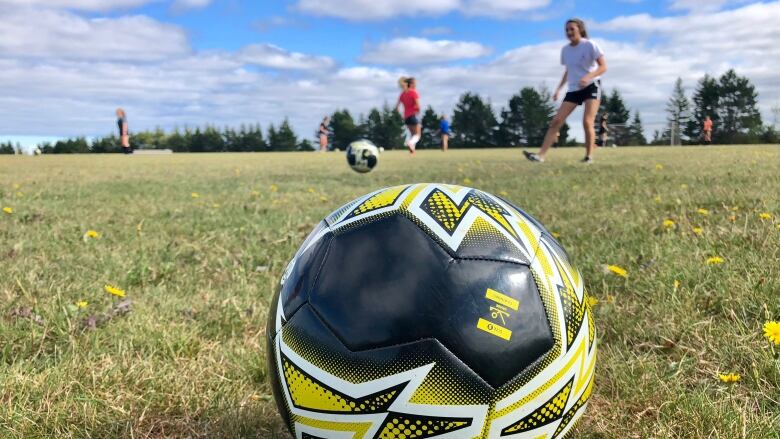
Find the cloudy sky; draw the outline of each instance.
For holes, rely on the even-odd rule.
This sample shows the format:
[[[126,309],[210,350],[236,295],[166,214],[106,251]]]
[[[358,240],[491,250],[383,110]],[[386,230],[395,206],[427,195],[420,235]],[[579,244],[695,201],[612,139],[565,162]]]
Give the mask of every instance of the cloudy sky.
[[[742,0],[691,0],[610,0],[594,2],[567,0],[281,0],[0,0],[0,139],[38,139],[47,137],[104,135],[114,131],[114,108],[125,106],[133,130],[214,124],[218,126],[260,122],[265,126],[288,117],[301,136],[311,137],[322,115],[346,107],[356,115],[397,98],[396,79],[402,74],[417,75],[424,105],[431,104],[440,112],[450,112],[461,93],[469,89],[490,98],[497,111],[521,86],[556,85],[562,73],[559,58],[565,19],[575,15],[588,21],[592,38],[604,47],[610,71],[603,80],[607,89],[620,88],[629,106],[641,112],[649,135],[664,123],[663,107],[676,77],[681,77],[690,91],[704,73],[717,75],[732,67],[755,82],[765,120],[772,122],[771,108],[780,104],[780,2],[750,2]]]

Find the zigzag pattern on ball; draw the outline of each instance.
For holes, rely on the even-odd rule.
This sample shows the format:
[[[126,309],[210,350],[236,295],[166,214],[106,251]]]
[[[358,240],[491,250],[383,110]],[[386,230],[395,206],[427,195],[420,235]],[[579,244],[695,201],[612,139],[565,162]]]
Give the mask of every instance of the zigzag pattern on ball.
[[[556,439],[567,427],[577,413],[588,401],[591,395],[595,378],[595,374],[593,374],[585,390],[580,398],[568,412],[564,415],[562,420],[551,439]]]
[[[389,413],[385,420],[383,429],[376,434],[375,439],[417,439],[430,438],[462,429],[470,426],[473,421],[469,418],[443,418],[420,416],[398,413]]]
[[[302,439],[325,439],[327,438],[322,438],[303,432],[302,435]]]
[[[494,220],[513,237],[517,238],[517,234],[511,226],[505,216],[512,215],[499,204],[478,191],[472,190],[469,193],[460,204],[456,204],[449,196],[439,189],[434,189],[421,204],[422,209],[451,235],[455,232],[469,209],[473,207],[480,210]]]
[[[385,189],[378,193],[370,197],[355,207],[353,211],[346,217],[343,219],[345,220],[383,208],[391,206],[395,204],[403,193],[411,186],[408,185],[402,185]]]
[[[570,277],[569,271],[565,269],[559,255],[557,255],[546,243],[544,244],[550,253],[564,285],[557,285],[560,298],[563,306],[567,340],[567,348],[571,348],[573,343],[583,324],[585,314],[587,310],[587,295],[583,294],[583,300],[579,301]]]
[[[406,383],[360,398],[352,398],[325,385],[309,375],[289,360],[286,356],[282,355],[283,371],[287,387],[294,405],[298,408],[323,413],[346,413],[363,414],[382,413],[387,411],[390,406],[407,384]]]
[[[571,394],[574,379],[572,378],[568,383],[543,405],[539,408],[519,421],[502,430],[501,435],[506,436],[533,430],[552,423],[558,420],[563,416],[566,405]]]

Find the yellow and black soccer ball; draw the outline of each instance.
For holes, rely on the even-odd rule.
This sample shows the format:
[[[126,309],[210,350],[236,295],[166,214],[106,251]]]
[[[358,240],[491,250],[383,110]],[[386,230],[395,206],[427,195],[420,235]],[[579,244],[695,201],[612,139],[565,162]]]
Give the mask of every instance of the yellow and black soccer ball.
[[[297,439],[530,438],[564,438],[584,412],[593,387],[596,357],[596,333],[581,275],[559,243],[537,221],[506,200],[474,189],[452,185],[416,184],[383,189],[359,198],[335,211],[316,227],[286,268],[270,310],[267,334],[269,376],[280,413]]]
[[[351,143],[346,150],[346,156],[348,165],[355,171],[359,173],[367,173],[373,170],[378,163],[379,155],[379,149],[371,141],[363,139]]]

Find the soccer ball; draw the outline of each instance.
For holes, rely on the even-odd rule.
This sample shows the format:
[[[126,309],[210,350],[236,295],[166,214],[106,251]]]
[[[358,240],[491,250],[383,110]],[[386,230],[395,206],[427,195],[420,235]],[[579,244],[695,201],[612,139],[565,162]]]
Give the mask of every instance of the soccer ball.
[[[307,238],[285,270],[270,309],[267,332],[269,380],[282,417],[296,438],[450,438],[564,438],[585,410],[593,387],[596,358],[596,337],[593,318],[581,276],[562,247],[541,224],[508,201],[474,189],[451,185],[417,184],[382,189],[352,201],[325,218]]]
[[[359,173],[366,173],[371,171],[377,165],[379,153],[378,149],[370,140],[360,140],[353,142],[347,147],[346,152],[347,161],[350,167],[355,171]]]

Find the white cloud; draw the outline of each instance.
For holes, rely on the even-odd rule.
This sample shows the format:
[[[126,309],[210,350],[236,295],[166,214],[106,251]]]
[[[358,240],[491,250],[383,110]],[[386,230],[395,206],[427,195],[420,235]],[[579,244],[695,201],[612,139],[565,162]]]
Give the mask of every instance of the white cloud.
[[[357,21],[366,20],[378,20],[401,16],[432,15],[440,15],[452,12],[460,12],[468,15],[502,17],[545,7],[549,4],[551,0],[420,0],[411,2],[407,0],[299,0],[295,7],[300,11],[317,15],[334,17]]]
[[[394,39],[374,46],[369,46],[361,59],[363,63],[385,65],[407,65],[430,64],[483,57],[491,53],[490,49],[477,42],[442,40],[434,40],[412,37]]]
[[[174,0],[172,4],[171,9],[175,11],[183,11],[191,9],[198,9],[203,8],[207,6],[211,3],[211,0]]]
[[[430,27],[422,29],[420,33],[425,36],[434,36],[449,35],[453,33],[453,31],[450,27],[442,26],[436,26],[434,27]]]
[[[146,16],[125,16],[118,18],[88,19],[70,12],[50,9],[12,8],[7,10],[0,21],[0,56],[13,57],[50,57],[60,59],[80,59],[142,61],[156,60],[172,56],[186,55],[189,51],[186,33],[179,27],[161,23]]]
[[[242,49],[238,54],[238,58],[246,63],[264,67],[289,70],[322,70],[329,69],[335,66],[335,62],[332,58],[323,56],[316,56],[295,52],[290,52],[276,46],[269,44],[253,44]]]
[[[141,6],[157,0],[0,0],[0,8],[4,6],[12,6],[17,7],[21,6],[79,10],[84,11],[105,11],[119,9],[126,9]]]
[[[696,14],[711,12],[716,11],[730,4],[744,3],[744,0],[710,0],[706,1],[696,0],[671,0],[669,6],[670,9],[675,10],[684,10]]]

